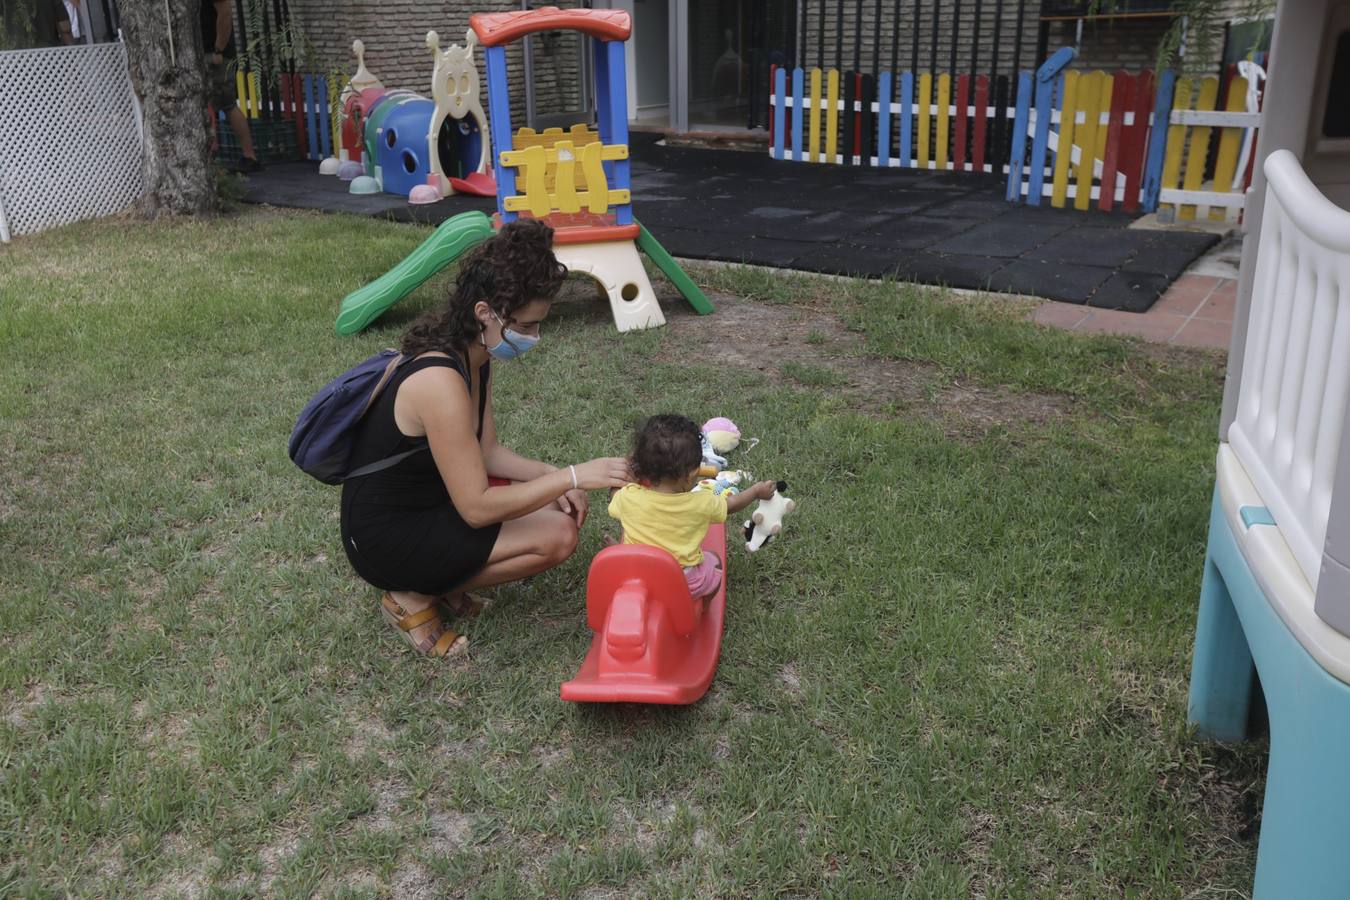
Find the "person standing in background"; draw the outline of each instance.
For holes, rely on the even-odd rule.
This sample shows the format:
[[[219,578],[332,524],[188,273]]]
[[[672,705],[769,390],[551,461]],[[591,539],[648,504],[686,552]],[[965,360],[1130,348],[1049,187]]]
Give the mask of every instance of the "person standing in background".
[[[236,53],[232,30],[233,22],[232,0],[201,0],[201,23],[206,66],[207,101],[218,110],[223,110],[240,147],[241,155],[236,171],[246,174],[260,171],[262,166],[257,158],[247,120],[239,106],[235,78],[232,66]]]

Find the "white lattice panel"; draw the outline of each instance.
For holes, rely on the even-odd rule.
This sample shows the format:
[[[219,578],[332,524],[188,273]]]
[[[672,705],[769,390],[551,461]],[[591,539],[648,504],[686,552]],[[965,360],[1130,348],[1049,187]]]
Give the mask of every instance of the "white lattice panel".
[[[1250,476],[1311,586],[1317,586],[1337,463],[1345,433],[1347,403],[1350,399],[1350,213],[1333,206],[1311,183],[1290,151],[1278,150],[1263,165],[1268,184],[1250,306],[1245,356],[1236,418],[1229,432],[1230,444]]]
[[[0,52],[0,233],[6,222],[13,234],[30,234],[71,222],[108,215],[124,209],[140,197],[142,190],[142,132],[122,43]]]

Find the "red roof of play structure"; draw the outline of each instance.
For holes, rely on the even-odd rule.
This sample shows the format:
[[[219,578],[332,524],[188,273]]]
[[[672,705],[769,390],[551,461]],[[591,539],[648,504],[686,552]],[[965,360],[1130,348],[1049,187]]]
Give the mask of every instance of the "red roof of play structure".
[[[470,24],[482,45],[489,47],[510,43],[530,33],[553,30],[576,30],[602,40],[627,40],[631,33],[631,18],[627,10],[563,9],[549,6],[525,11],[474,14],[470,18]]]

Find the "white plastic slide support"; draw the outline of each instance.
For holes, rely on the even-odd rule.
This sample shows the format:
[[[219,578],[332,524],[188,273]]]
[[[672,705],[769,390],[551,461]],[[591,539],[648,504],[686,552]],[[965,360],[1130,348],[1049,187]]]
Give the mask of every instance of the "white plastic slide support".
[[[1310,585],[1317,588],[1337,467],[1342,453],[1347,405],[1350,400],[1350,213],[1329,202],[1308,179],[1292,152],[1280,149],[1269,156],[1263,166],[1268,185],[1251,297],[1241,381],[1229,441],[1272,515]]]
[[[569,270],[587,273],[597,282],[608,298],[617,329],[620,333],[665,325],[665,318],[633,241],[611,241],[613,242],[554,245],[554,254]]]

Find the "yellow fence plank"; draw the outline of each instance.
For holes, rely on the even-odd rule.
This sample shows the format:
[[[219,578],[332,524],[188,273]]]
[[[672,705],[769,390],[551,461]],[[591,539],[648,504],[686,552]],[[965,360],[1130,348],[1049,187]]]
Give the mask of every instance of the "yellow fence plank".
[[[1078,104],[1084,115],[1084,123],[1075,126],[1075,142],[1081,152],[1076,170],[1074,208],[1078,210],[1089,210],[1091,203],[1091,192],[1094,170],[1094,162],[1099,153],[1099,121],[1102,108],[1103,84],[1107,78],[1105,72],[1093,71],[1080,77]]]
[[[1202,186],[1207,162],[1212,127],[1198,126],[1192,130],[1186,157],[1186,168],[1183,185],[1184,190],[1199,190]],[[1196,105],[1198,111],[1213,111],[1216,105],[1218,86],[1218,79],[1214,76],[1208,76],[1202,80]],[[1178,218],[1182,220],[1193,220],[1196,215],[1196,206],[1188,204],[1179,206]]]
[[[821,162],[820,156],[821,72],[820,68],[811,68],[810,73],[810,99],[808,144],[807,161],[812,162]]]
[[[827,94],[825,111],[826,119],[826,141],[824,162],[834,163],[837,150],[839,113],[837,106],[839,99],[839,72],[835,69],[830,69],[827,75]]]
[[[525,194],[506,197],[504,204],[506,210],[516,212],[527,211],[538,218],[551,212],[578,213],[584,208],[591,213],[604,213],[610,205],[620,205],[630,202],[630,192],[626,190],[610,190],[603,166],[603,161],[628,159],[629,149],[625,144],[607,145],[588,140],[579,146],[559,137],[563,132],[553,129],[540,135],[532,133],[523,136],[534,146],[501,152],[502,165],[518,168],[520,173],[516,184],[524,186]]]
[[[939,170],[945,170],[948,166],[949,127],[950,123],[949,108],[951,85],[951,75],[944,73],[938,77],[937,92],[936,164]]]
[[[1221,129],[1215,168],[1213,191],[1230,192],[1236,171],[1236,165],[1243,132],[1242,128],[1226,127]],[[1229,94],[1225,105],[1227,111],[1244,111],[1245,107],[1247,81],[1235,73],[1229,87]],[[1209,218],[1215,220],[1224,220],[1228,214],[1226,209],[1219,207],[1210,209]]]
[[[1161,183],[1161,189],[1177,189],[1180,176],[1182,153],[1186,135],[1186,126],[1172,124],[1168,128]],[[1192,83],[1190,77],[1177,78],[1174,91],[1173,110],[1181,110],[1190,109],[1192,93]],[[1159,204],[1159,211],[1172,209],[1171,204]]]
[[[1074,121],[1078,108],[1078,85],[1080,73],[1074,70],[1065,72],[1064,95],[1052,184],[1051,206],[1062,209],[1066,204],[1068,176],[1072,151],[1076,134]]]
[[[932,93],[932,75],[928,73],[920,74],[916,100],[917,112],[917,118],[918,168],[928,168],[930,160],[930,128],[931,114],[930,105]]]
[[[535,146],[550,147],[565,139],[574,147],[600,141],[599,132],[579,122],[566,131],[560,128],[548,128],[540,133],[529,127],[519,128],[513,138],[513,147],[519,149]]]

